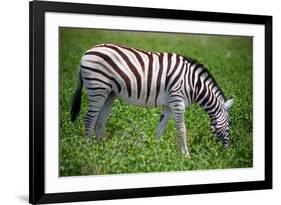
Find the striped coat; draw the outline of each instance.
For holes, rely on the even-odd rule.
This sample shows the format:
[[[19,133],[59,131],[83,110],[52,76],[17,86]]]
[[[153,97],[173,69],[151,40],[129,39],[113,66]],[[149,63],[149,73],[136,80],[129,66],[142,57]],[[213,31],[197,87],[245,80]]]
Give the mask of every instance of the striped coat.
[[[229,121],[228,110],[234,100],[226,100],[221,90],[211,75],[203,66],[188,58],[172,53],[162,53],[145,51],[120,45],[110,44],[101,44],[85,52],[81,60],[78,75],[78,84],[76,92],[73,99],[73,103],[71,112],[72,116],[72,121],[74,121],[80,110],[82,84],[84,83],[88,93],[89,101],[89,109],[85,121],[86,134],[90,137],[95,129],[98,138],[103,139],[105,123],[112,106],[114,99],[117,97],[131,104],[139,106],[148,107],[163,106],[157,131],[157,139],[161,136],[171,115],[173,115],[175,119],[181,146],[182,153],[187,155],[189,154],[186,142],[186,130],[184,122],[184,111],[192,102],[196,102],[204,108],[209,114],[212,122],[211,126],[218,139],[223,141],[224,145],[228,146],[228,133]]]

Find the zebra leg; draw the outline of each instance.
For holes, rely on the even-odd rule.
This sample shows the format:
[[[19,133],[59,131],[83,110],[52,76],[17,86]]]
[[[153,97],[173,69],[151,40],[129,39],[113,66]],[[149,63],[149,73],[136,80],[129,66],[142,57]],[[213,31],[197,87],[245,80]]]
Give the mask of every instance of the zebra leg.
[[[165,106],[163,106],[160,117],[160,119],[157,129],[156,135],[156,139],[159,141],[166,127],[168,121],[171,115],[171,111],[169,107]]]
[[[189,153],[186,140],[186,129],[184,119],[184,113],[180,114],[175,114],[175,119],[178,132],[179,136],[179,140],[181,148],[181,151],[183,155],[189,156]]]
[[[185,108],[184,103],[180,104],[172,104],[170,105],[174,116],[178,133],[179,137],[179,141],[182,154],[188,156],[189,156],[189,153],[186,140],[186,129],[185,125],[184,116]]]
[[[105,102],[108,97],[108,95],[109,91],[105,89],[100,89],[102,90],[94,90],[94,92],[90,92],[88,93],[89,101],[89,109],[87,114],[85,118],[85,124],[86,136],[90,138],[92,137],[94,128],[95,128],[96,124],[96,122]]]
[[[105,102],[99,115],[97,120],[95,129],[96,131],[96,135],[99,140],[102,140],[104,137],[106,121],[108,118],[110,112],[112,108],[113,103],[116,97],[114,93],[112,92],[108,97]]]

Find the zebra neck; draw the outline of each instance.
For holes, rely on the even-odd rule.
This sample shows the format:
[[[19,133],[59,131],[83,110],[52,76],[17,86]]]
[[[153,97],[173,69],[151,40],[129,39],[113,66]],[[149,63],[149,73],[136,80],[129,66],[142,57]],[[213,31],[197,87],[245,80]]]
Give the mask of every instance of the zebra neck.
[[[209,108],[203,107],[203,108],[208,114],[212,122],[215,121],[216,121],[220,118],[223,113],[223,107],[221,102],[219,101],[217,105],[216,104],[215,102],[214,106],[213,106]]]
[[[207,112],[211,120],[214,121],[218,119],[221,115],[223,111],[224,97],[223,97],[219,88],[213,89],[207,89],[207,87],[200,91],[202,92],[196,92],[196,94],[194,102],[201,106],[204,111]]]
[[[212,120],[219,118],[220,116],[223,111],[223,105],[225,101],[225,98],[223,93],[213,77],[206,68],[205,69],[203,65],[196,65],[193,70],[195,82],[194,81],[192,92],[192,101],[200,105],[209,115]]]

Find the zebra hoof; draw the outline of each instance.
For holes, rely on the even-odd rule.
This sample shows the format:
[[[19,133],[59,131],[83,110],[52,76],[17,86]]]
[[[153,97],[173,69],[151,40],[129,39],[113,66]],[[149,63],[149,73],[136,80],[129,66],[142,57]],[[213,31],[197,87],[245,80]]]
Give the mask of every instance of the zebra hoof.
[[[223,144],[223,148],[226,149],[230,148],[229,147],[229,144]]]
[[[191,156],[188,154],[183,154],[183,157],[186,159],[191,159]]]
[[[96,136],[97,140],[100,142],[102,142],[104,138],[101,136]]]
[[[156,142],[159,143],[161,142],[161,137],[156,136],[155,139]]]
[[[190,154],[188,153],[190,152],[182,152],[182,156],[186,158],[191,158]]]
[[[92,137],[87,137],[86,140],[88,143],[92,143]]]

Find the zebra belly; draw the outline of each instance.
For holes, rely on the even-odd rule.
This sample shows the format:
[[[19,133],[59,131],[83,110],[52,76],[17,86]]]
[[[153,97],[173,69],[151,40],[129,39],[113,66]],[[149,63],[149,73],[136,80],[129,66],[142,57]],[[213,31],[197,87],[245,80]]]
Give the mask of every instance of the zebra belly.
[[[117,93],[115,94],[119,97],[118,98],[131,105],[133,105],[141,107],[155,107],[159,106],[166,105],[167,100],[165,95],[158,96],[157,98],[157,102],[155,104],[155,100],[148,100],[146,103],[146,100],[139,98],[141,99],[139,99],[135,97],[129,97],[126,95],[121,95]],[[152,96],[149,98],[153,98]]]
[[[156,80],[152,79],[151,83],[150,92],[148,92],[148,87],[144,77],[143,76],[142,80],[140,84],[141,86],[140,88],[134,80],[134,78],[132,78],[130,89],[128,88],[126,84],[120,77],[115,75],[114,77],[120,86],[121,88],[120,93],[117,88],[113,82],[113,89],[118,98],[129,104],[142,107],[153,107],[165,105],[167,101],[166,94],[164,90],[164,84],[160,84],[158,89],[157,90]]]

